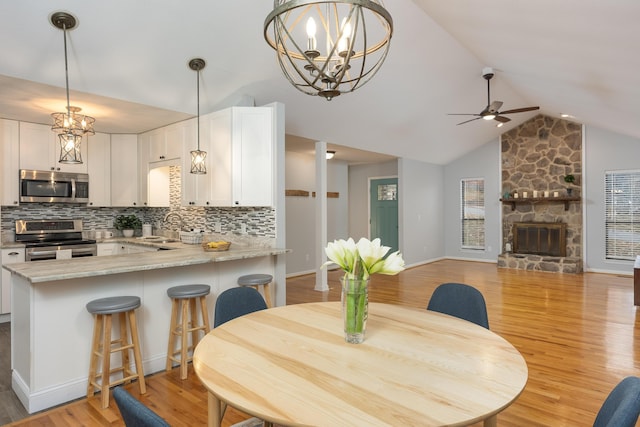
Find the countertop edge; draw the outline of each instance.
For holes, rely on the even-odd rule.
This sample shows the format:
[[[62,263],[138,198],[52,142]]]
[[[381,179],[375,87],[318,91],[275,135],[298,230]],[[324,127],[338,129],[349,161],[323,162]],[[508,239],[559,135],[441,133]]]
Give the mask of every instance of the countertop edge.
[[[247,248],[218,252],[204,252],[200,247],[196,250],[180,249],[158,252],[140,253],[133,257],[125,255],[116,255],[101,257],[82,258],[70,260],[60,260],[29,262],[3,265],[3,268],[29,281],[33,284],[47,282],[134,272],[202,264],[213,263],[284,254],[291,252],[291,249],[279,248]]]

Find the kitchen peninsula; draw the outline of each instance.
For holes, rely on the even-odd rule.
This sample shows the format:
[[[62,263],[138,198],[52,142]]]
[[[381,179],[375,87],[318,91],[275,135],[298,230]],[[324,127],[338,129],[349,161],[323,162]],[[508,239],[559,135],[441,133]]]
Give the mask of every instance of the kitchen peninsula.
[[[12,387],[28,411],[32,413],[85,395],[89,368],[89,357],[93,320],[85,307],[88,302],[97,298],[122,295],[133,295],[141,298],[142,304],[137,313],[144,370],[145,375],[165,369],[171,302],[165,293],[169,287],[184,284],[203,283],[211,286],[208,304],[211,316],[217,294],[236,285],[237,278],[242,274],[267,273],[274,275],[275,301],[284,301],[285,286],[284,278],[276,274],[278,257],[288,253],[287,249],[260,247],[235,247],[223,252],[205,252],[200,245],[187,245],[180,243],[156,245],[168,250],[131,254],[11,264],[3,267],[11,272],[12,292]]]

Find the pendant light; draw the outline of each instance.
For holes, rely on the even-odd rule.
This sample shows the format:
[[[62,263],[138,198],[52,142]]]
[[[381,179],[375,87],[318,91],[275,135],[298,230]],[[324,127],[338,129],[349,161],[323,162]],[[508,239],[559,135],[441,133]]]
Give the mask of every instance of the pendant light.
[[[205,160],[207,153],[200,150],[200,126],[199,91],[200,71],[205,67],[206,63],[202,58],[195,58],[189,61],[189,68],[197,72],[197,150],[191,151],[191,169],[190,173],[195,174],[207,174]]]
[[[323,97],[329,100],[342,94],[352,92],[366,83],[376,74],[387,56],[393,31],[393,22],[391,16],[382,4],[382,0],[274,0],[274,10],[266,17],[263,28],[265,41],[275,50],[281,70],[292,85],[306,94]]]
[[[81,108],[70,105],[67,48],[67,31],[76,27],[77,21],[74,16],[66,12],[56,12],[51,15],[50,21],[55,27],[63,30],[64,42],[65,75],[66,91],[66,112],[51,113],[54,121],[52,130],[58,134],[60,146],[60,152],[59,163],[74,164],[81,164],[82,162],[80,146],[84,135],[94,135],[93,125],[96,120],[92,117],[80,114]]]

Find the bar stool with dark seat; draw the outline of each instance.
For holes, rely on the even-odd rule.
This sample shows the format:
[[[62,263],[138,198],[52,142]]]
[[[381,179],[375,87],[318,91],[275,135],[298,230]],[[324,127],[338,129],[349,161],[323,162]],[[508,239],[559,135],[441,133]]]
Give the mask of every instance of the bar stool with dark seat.
[[[269,286],[273,279],[273,276],[268,274],[250,274],[248,275],[240,276],[237,282],[239,286],[249,286],[255,289],[260,293],[262,287],[262,293],[268,308],[272,307],[270,290]]]
[[[89,302],[86,306],[88,312],[94,316],[94,323],[87,394],[88,398],[94,395],[97,389],[101,391],[102,408],[107,408],[109,404],[109,388],[115,385],[127,383],[134,379],[138,380],[141,395],[147,392],[141,360],[140,346],[135,311],[141,304],[140,298],[135,296],[118,296],[98,299]],[[118,314],[119,328],[119,337],[112,341],[112,318],[114,314]],[[121,367],[111,367],[111,353],[121,352]],[[122,371],[122,379],[111,381],[111,374]],[[131,370],[129,351],[133,352],[135,371]],[[102,358],[101,372],[97,372],[100,358]]]
[[[188,362],[192,360],[193,351],[200,339],[199,331],[203,331],[202,336],[206,335],[211,330],[206,302],[206,297],[210,292],[210,286],[202,284],[192,284],[172,287],[167,290],[167,295],[172,299],[172,308],[167,355],[166,370],[172,370],[172,362],[179,363],[181,379],[187,379],[187,372]],[[199,303],[202,322],[198,322],[197,303]],[[188,344],[188,337],[191,333],[191,345]],[[176,344],[178,337],[181,338],[178,342],[179,346],[176,350]]]

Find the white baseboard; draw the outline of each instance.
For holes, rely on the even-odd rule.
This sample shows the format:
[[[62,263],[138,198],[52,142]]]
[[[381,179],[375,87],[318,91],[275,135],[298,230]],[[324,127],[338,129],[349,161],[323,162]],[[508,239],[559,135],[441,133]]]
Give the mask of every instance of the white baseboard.
[[[80,398],[85,397],[87,392],[88,374],[87,376],[32,392],[15,369],[12,373],[12,388],[25,408],[30,414]],[[159,355],[149,359],[142,361],[145,376],[157,372],[166,370],[166,355]]]

